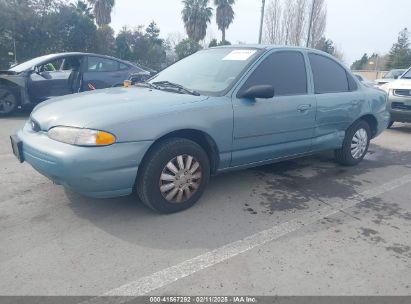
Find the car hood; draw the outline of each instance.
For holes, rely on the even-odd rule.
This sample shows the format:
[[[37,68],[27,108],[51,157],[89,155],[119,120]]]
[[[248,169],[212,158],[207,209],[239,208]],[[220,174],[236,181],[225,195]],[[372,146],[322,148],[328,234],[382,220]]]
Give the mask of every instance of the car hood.
[[[0,75],[17,75],[18,73],[13,71],[7,70],[0,70]]]
[[[393,81],[384,85],[384,88],[389,89],[411,89],[411,79],[399,79],[394,81]]]
[[[32,112],[31,117],[40,127],[44,131],[56,126],[69,126],[83,128],[101,128],[118,123],[132,120],[136,120],[142,117],[156,116],[164,114],[171,111],[176,111],[183,105],[201,101],[208,98],[207,96],[200,96],[186,95],[144,88],[132,87],[134,88],[113,88],[65,96],[51,99],[38,105]]]
[[[379,78],[381,79],[376,79],[374,82],[377,84],[382,84],[389,83],[395,81],[395,79],[389,79]]]

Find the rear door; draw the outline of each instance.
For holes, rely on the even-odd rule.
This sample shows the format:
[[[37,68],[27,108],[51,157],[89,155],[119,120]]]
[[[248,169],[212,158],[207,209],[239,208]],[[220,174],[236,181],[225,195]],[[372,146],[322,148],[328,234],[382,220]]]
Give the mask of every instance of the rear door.
[[[314,150],[334,149],[340,146],[345,135],[345,131],[361,113],[362,103],[365,102],[363,93],[359,90],[357,85],[350,73],[339,63],[330,57],[315,53],[309,53],[309,57],[313,78],[315,95],[317,102],[317,112],[315,134],[313,141],[313,146]]]
[[[85,68],[83,75],[83,90],[89,90],[90,85],[97,89],[101,89],[110,87],[122,84],[124,80],[128,79],[129,71],[130,67],[123,63],[109,58],[94,56],[88,56],[86,61]]]
[[[272,160],[288,156],[302,154],[310,151],[315,119],[316,102],[311,90],[309,73],[306,67],[306,59],[303,52],[294,51],[277,51],[270,54],[263,59],[241,87],[240,91],[255,85],[272,85],[276,95],[270,99],[250,99],[233,96],[234,124],[232,166],[238,166]]]

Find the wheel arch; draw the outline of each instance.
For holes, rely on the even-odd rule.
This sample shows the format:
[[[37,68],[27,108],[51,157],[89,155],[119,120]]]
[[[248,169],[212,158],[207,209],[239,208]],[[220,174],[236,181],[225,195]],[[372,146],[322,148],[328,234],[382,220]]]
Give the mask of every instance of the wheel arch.
[[[148,149],[143,158],[141,163],[144,163],[152,150],[156,145],[167,139],[174,138],[182,138],[190,140],[196,143],[202,147],[206,153],[209,159],[210,163],[211,174],[215,174],[217,170],[219,162],[219,152],[218,147],[216,143],[212,137],[207,133],[203,131],[196,129],[191,129],[182,129],[173,131],[163,135],[154,141]]]
[[[362,116],[356,121],[363,120],[367,122],[370,127],[372,135],[371,137],[374,138],[375,136],[378,132],[378,122],[375,116],[371,114],[366,114]]]
[[[20,106],[21,104],[21,94],[20,90],[21,90],[19,85],[9,80],[0,78],[0,87],[8,89],[14,94],[17,100],[18,105]]]

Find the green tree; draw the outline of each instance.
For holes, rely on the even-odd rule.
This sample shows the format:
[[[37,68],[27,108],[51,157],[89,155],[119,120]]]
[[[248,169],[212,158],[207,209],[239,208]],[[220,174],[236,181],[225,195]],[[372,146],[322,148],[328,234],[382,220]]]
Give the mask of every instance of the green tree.
[[[146,34],[149,39],[154,42],[158,42],[157,43],[161,41],[161,39],[159,39],[160,31],[160,30],[157,25],[153,20],[146,29]]]
[[[123,27],[121,31],[118,34],[115,40],[116,48],[116,56],[119,58],[126,60],[132,61],[133,59],[133,32],[126,27]]]
[[[220,29],[222,33],[222,42],[226,42],[226,31],[232,23],[234,20],[234,14],[233,5],[235,4],[235,0],[214,0],[214,4],[217,8],[216,13],[216,20],[218,27],[219,31]]]
[[[95,52],[101,54],[114,56],[116,51],[116,47],[114,31],[109,25],[105,25],[100,27],[99,27],[96,32],[96,39]]]
[[[89,6],[86,2],[81,0],[77,0],[77,2],[71,4],[72,7],[75,8],[76,12],[81,15],[87,17],[91,19],[94,19],[93,10],[93,8]]]
[[[212,47],[214,47],[227,45],[231,45],[231,42],[227,41],[224,41],[218,42],[217,39],[212,39],[209,44],[210,49]]]
[[[201,49],[201,47],[199,43],[195,41],[188,38],[183,40],[178,44],[176,45],[175,50],[176,53],[178,57],[178,59],[182,59],[196,52]]]
[[[115,45],[116,43],[116,56],[120,58],[141,64],[157,70],[163,68],[166,63],[166,45],[163,39],[159,39],[160,30],[153,21],[144,32],[142,26],[139,27],[133,30],[128,29],[125,27],[120,31],[116,38]]]
[[[335,50],[334,43],[331,39],[328,39],[324,37],[322,37],[317,43],[315,47],[317,49],[327,53],[333,55]]]
[[[90,4],[94,5],[93,6],[94,12],[95,19],[96,17],[96,22],[99,27],[106,25],[109,25],[111,22],[111,16],[112,10],[115,5],[115,0],[88,0]]]
[[[368,53],[364,53],[364,54],[360,59],[355,61],[351,66],[351,69],[354,70],[361,70],[365,69],[366,65],[368,64],[369,58],[367,54]]]
[[[218,45],[218,40],[214,38],[214,39],[211,40],[209,44],[209,48],[213,47],[217,47]]]
[[[409,33],[406,27],[399,34],[398,38],[396,43],[394,43],[389,54],[386,66],[387,69],[404,68],[408,68],[411,64],[411,54],[409,38]]]
[[[208,6],[209,2],[208,0],[183,0],[184,7],[182,13],[182,17],[188,37],[193,41],[197,43],[205,38],[208,24],[211,22],[212,12],[212,8]]]

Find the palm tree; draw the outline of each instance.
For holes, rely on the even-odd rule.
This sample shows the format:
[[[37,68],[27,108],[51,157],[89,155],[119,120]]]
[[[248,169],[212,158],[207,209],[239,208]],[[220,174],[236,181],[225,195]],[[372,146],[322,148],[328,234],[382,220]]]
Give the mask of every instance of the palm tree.
[[[111,13],[113,8],[115,4],[115,0],[87,0],[93,5],[94,9],[94,13],[96,20],[97,25],[100,27],[107,25],[111,23]]]
[[[235,4],[235,0],[214,0],[214,4],[217,8],[216,13],[216,20],[218,27],[218,29],[222,31],[222,42],[226,42],[226,31],[234,20],[234,11],[232,6]]]
[[[184,22],[186,31],[189,38],[198,43],[199,41],[204,39],[206,35],[207,28],[207,24],[211,22],[212,12],[212,8],[208,6],[209,0],[183,0],[184,7],[182,13],[182,18]]]
[[[88,5],[85,1],[79,0],[77,0],[76,3],[72,3],[71,6],[75,9],[78,14],[89,18],[90,19],[94,19],[94,16],[92,12],[93,8],[88,6]]]

